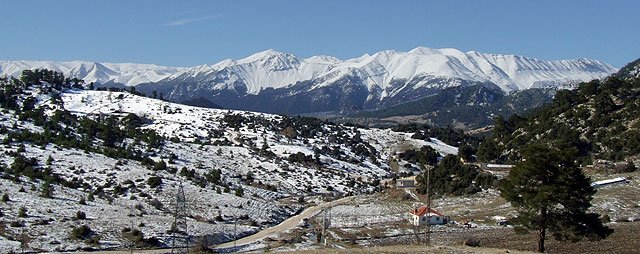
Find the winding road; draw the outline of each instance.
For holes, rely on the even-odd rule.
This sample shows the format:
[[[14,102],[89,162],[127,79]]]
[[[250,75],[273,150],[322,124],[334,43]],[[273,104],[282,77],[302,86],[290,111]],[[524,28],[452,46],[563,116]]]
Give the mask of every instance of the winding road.
[[[299,225],[300,221],[305,218],[309,218],[315,215],[320,212],[325,208],[338,205],[343,204],[349,201],[352,201],[354,197],[346,197],[333,201],[324,203],[308,208],[299,214],[289,218],[277,225],[260,231],[255,234],[233,241],[221,244],[215,247],[215,249],[221,249],[232,248],[235,246],[240,246],[250,244],[261,240],[269,236],[274,234],[283,232],[294,228]]]
[[[232,241],[215,246],[215,250],[220,250],[232,248],[235,246],[241,246],[257,242],[269,236],[292,229],[299,225],[300,221],[304,218],[308,218],[312,217],[320,212],[325,208],[342,204],[352,201],[356,197],[353,196],[349,197],[345,197],[334,201],[322,203],[318,205],[307,208],[299,214],[289,218],[277,225],[260,231],[252,235],[233,241]],[[152,250],[133,250],[132,253],[157,254],[171,253],[171,249],[156,249]],[[119,250],[115,251],[100,251],[100,253],[119,254],[131,253],[127,250]],[[91,254],[96,252],[77,252],[81,254]]]

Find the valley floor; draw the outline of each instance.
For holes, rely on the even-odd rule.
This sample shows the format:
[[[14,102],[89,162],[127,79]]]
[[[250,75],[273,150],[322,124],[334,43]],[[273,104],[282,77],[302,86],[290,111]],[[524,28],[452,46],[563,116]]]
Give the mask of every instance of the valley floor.
[[[497,226],[493,216],[513,216],[514,212],[510,205],[501,198],[498,192],[489,190],[469,196],[441,198],[433,201],[433,207],[451,217],[455,224],[432,227],[431,242],[435,247],[424,248],[424,228],[417,229],[410,224],[407,214],[412,207],[422,204],[424,197],[417,195],[410,195],[402,189],[392,189],[381,193],[357,196],[347,203],[331,206],[331,226],[327,231],[327,245],[322,245],[318,239],[324,213],[320,212],[317,216],[309,218],[309,225],[300,225],[294,229],[271,235],[260,242],[241,246],[237,248],[218,249],[222,251],[263,251],[307,253],[478,253],[512,253],[536,251],[536,234],[517,235],[511,226]],[[606,225],[614,229],[614,233],[606,239],[599,241],[559,242],[550,237],[546,240],[547,253],[639,253],[640,243],[635,237],[640,234],[640,198],[640,182],[632,180],[627,184],[613,185],[598,189],[593,202],[593,210],[603,215],[609,216],[612,221]],[[636,172],[617,175],[591,175],[594,180],[606,179],[621,176],[635,180],[640,174]],[[480,247],[474,248],[464,246],[462,242],[471,238],[479,239]],[[464,227],[463,222],[469,222],[471,228]]]
[[[235,249],[233,242],[216,246],[218,252],[269,252],[316,253],[531,253],[535,251],[536,243],[535,233],[518,236],[510,226],[498,226],[492,218],[497,215],[502,216],[512,214],[512,210],[496,191],[486,191],[465,197],[452,197],[434,200],[434,207],[450,216],[456,223],[449,225],[432,227],[431,242],[432,246],[424,247],[424,228],[417,229],[410,224],[406,215],[408,210],[421,203],[424,197],[417,195],[409,195],[407,191],[402,189],[391,189],[382,193],[355,196],[309,208],[305,211],[312,211],[285,221],[286,227],[279,228],[273,227],[253,236],[239,240]],[[547,252],[552,253],[638,253],[640,242],[635,237],[640,234],[640,201],[637,197],[640,192],[640,183],[634,180],[640,173],[636,172],[623,175],[633,180],[626,184],[612,185],[599,189],[594,198],[594,211],[611,216],[612,222],[607,224],[615,232],[606,239],[599,241],[560,242],[549,237],[546,242]],[[320,244],[317,238],[324,211],[327,207],[331,207],[331,227],[325,232],[328,236],[326,245]],[[464,246],[462,242],[473,237],[479,241],[479,247]],[[134,253],[170,253],[170,250],[141,250]],[[621,175],[592,175],[595,180],[619,176]],[[470,229],[463,225],[463,221],[470,221]],[[290,223],[301,222],[293,228]],[[307,218],[307,223],[302,222],[302,217]]]

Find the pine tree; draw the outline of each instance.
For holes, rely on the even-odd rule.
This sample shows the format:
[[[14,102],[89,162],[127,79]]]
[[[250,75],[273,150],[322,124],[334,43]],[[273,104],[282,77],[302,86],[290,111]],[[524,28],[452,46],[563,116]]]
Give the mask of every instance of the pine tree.
[[[53,198],[54,189],[50,182],[48,181],[44,181],[41,188],[41,197],[48,198]]]
[[[53,161],[54,161],[51,155],[49,155],[47,160],[46,161],[46,165],[52,165]]]
[[[235,195],[239,197],[242,197],[244,195],[244,191],[242,187],[240,185],[235,191]]]
[[[544,242],[546,238],[547,230],[549,230],[557,240],[569,240],[576,241],[585,237],[590,240],[599,240],[605,238],[614,231],[602,224],[598,214],[589,212],[590,202],[595,191],[590,185],[590,181],[572,161],[577,149],[554,149],[542,144],[531,144],[523,150],[523,161],[515,166],[500,186],[501,194],[518,211],[518,216],[513,221],[518,231],[534,230],[538,232],[538,252],[545,252]]]

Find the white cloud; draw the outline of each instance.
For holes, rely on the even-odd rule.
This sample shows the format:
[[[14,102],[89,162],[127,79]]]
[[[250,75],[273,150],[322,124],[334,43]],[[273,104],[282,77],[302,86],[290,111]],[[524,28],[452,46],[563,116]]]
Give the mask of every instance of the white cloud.
[[[222,15],[210,15],[208,16],[200,17],[186,18],[180,19],[164,24],[166,26],[181,26],[196,22],[204,21],[206,20],[217,19],[222,17]]]

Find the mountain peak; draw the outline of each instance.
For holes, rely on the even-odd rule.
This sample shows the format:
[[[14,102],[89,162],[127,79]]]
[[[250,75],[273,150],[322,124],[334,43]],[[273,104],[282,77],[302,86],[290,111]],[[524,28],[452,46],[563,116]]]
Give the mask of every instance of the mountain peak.
[[[457,49],[453,48],[435,48],[421,47],[417,47],[408,52],[408,53],[418,55],[459,55],[464,54],[463,52]]]
[[[300,64],[300,62],[293,54],[285,53],[271,49],[269,49],[264,51],[256,53],[245,58],[241,59],[236,62],[239,64],[257,64],[260,68],[264,68],[273,71],[280,71],[294,68]]]
[[[332,64],[338,64],[343,61],[333,56],[321,55],[317,55],[319,56],[314,56],[304,59],[305,62],[317,63]]]
[[[278,56],[283,56],[292,55],[287,53],[286,53],[272,49],[266,49],[268,50],[261,51],[253,54],[247,57],[238,60],[238,62],[251,62],[271,57]]]

